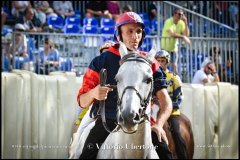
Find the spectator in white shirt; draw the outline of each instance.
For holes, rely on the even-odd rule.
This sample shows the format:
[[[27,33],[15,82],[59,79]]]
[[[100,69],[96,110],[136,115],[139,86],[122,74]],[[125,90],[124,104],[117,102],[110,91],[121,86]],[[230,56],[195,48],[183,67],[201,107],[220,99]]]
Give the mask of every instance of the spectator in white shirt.
[[[197,84],[202,84],[216,82],[220,82],[219,77],[216,70],[216,66],[215,66],[214,62],[210,61],[210,62],[205,63],[201,69],[197,71],[196,72],[192,81],[192,83]]]

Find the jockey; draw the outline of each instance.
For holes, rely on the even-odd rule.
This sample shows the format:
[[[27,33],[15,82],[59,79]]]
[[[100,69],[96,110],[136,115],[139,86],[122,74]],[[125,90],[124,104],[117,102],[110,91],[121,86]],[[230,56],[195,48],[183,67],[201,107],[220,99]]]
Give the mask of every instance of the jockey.
[[[89,108],[85,108],[83,109],[82,109],[78,116],[78,117],[77,121],[76,119],[74,124],[76,127],[77,128],[73,131],[75,132],[80,124],[81,122],[81,121],[86,113],[88,109]],[[99,48],[100,54],[106,51],[109,47],[114,46],[115,42],[111,41],[106,41],[105,43],[104,41],[104,45],[103,43]]]
[[[119,67],[119,62],[121,58],[119,51],[119,44],[117,43],[110,47],[104,52],[98,56],[93,59],[84,75],[82,87],[80,89],[77,97],[77,101],[80,107],[87,108],[92,105],[90,115],[96,119],[95,124],[91,130],[87,138],[83,148],[82,153],[79,158],[96,158],[98,151],[99,147],[105,140],[109,134],[105,129],[102,123],[101,117],[97,114],[99,107],[99,100],[105,100],[105,112],[106,122],[109,129],[112,130],[116,127],[117,118],[116,120],[117,108],[117,91],[110,88],[106,86],[100,86],[100,79],[99,74],[101,69],[104,68],[107,70],[107,77],[106,82],[107,84],[116,85],[117,83],[115,77],[118,71]],[[154,83],[154,94],[158,97],[161,102],[162,106],[161,111],[157,117],[157,121],[152,127],[152,137],[153,145],[156,146],[156,150],[160,158],[172,158],[172,154],[169,150],[167,146],[168,142],[165,131],[163,130],[163,126],[171,114],[172,108],[171,100],[166,90],[167,86],[166,80],[166,76],[162,68],[156,63],[152,64]],[[126,12],[119,16],[116,22],[114,37],[117,41],[122,41],[126,46],[129,51],[135,51],[142,55],[146,55],[146,53],[138,50],[144,40],[145,34],[144,30],[145,26],[140,16],[134,12]]]
[[[187,159],[187,154],[186,145],[182,137],[181,136],[179,129],[179,118],[180,112],[179,108],[180,104],[182,101],[182,93],[181,88],[182,84],[181,80],[179,76],[174,74],[167,69],[168,66],[170,62],[170,55],[167,51],[163,50],[161,50],[155,55],[155,59],[159,62],[160,65],[163,69],[167,77],[166,78],[168,86],[167,90],[172,100],[172,104],[173,108],[170,118],[168,120],[169,126],[172,128],[170,129],[173,135],[174,140],[176,145],[176,151],[179,159]]]

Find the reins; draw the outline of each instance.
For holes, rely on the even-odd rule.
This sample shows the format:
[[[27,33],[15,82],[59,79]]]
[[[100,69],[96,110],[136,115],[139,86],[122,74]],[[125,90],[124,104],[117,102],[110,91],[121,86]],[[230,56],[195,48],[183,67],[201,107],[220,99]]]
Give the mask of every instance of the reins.
[[[112,132],[108,127],[106,122],[105,109],[105,100],[100,100],[99,109],[99,111],[97,112],[101,112],[97,114],[100,114],[101,116],[102,122],[105,129],[110,133],[118,131],[120,127],[119,127],[118,123],[116,127]],[[103,68],[103,69],[100,70],[100,86],[106,86],[111,88],[116,89],[116,85],[106,85],[107,75],[107,70]]]

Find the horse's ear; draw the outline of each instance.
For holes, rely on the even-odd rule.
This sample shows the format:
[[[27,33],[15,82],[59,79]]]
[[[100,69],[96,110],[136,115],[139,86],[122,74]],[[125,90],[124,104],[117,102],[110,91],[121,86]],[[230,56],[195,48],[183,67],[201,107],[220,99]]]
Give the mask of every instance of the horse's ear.
[[[121,58],[124,56],[128,53],[127,49],[124,43],[120,41],[119,40],[120,47],[119,48],[119,52],[121,56]]]
[[[153,44],[151,49],[147,55],[147,58],[152,61],[154,60],[156,52],[157,52],[156,45],[157,44]]]

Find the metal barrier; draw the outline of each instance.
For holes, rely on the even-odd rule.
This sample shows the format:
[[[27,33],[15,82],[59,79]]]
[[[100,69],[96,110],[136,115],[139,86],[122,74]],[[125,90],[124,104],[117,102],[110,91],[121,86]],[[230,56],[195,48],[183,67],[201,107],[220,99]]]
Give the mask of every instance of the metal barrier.
[[[209,2],[204,3],[206,2],[201,1],[197,3],[193,2],[193,4],[189,4],[191,3],[186,1],[177,2],[179,3],[173,2],[175,3],[168,1],[159,1],[156,3],[159,11],[158,22],[159,25],[160,23],[160,27],[158,30],[161,32],[163,25],[164,21],[168,18],[172,17],[173,10],[176,8],[181,8],[184,12],[188,20],[188,24],[190,31],[190,36],[193,37],[224,37],[222,38],[230,37],[237,38],[238,36],[238,32],[236,27],[233,27],[233,22],[237,17],[233,20],[233,18],[228,17],[228,13],[230,14],[228,10],[224,11],[219,10],[215,9],[216,3],[215,1]],[[220,3],[226,3],[227,6],[228,2],[230,7],[230,2],[217,1]],[[205,11],[205,8],[211,8],[211,12],[209,11],[210,12]],[[193,9],[194,5],[198,9]],[[232,4],[232,8],[236,5]]]
[[[219,38],[205,38],[191,37],[191,45],[184,45],[180,40],[179,47],[179,62],[178,64],[179,72],[183,82],[191,83],[195,72],[201,68],[205,60],[209,59],[215,62],[216,68],[220,78],[220,82],[228,82],[236,84],[239,82],[239,44],[238,39],[226,38],[225,39]],[[219,52],[217,53],[217,57],[214,61],[213,54],[211,57],[211,51],[215,48],[219,48]]]
[[[217,70],[219,72],[221,81],[233,83],[239,83],[239,52],[238,54],[239,48],[238,39],[230,38],[207,38],[191,37],[191,45],[186,45],[183,41],[179,40],[178,47],[179,51],[178,72],[183,82],[187,83],[191,83],[193,77],[196,70],[200,69],[202,63],[205,59],[210,57],[209,53],[212,48],[216,47],[220,48],[219,56],[222,60],[216,62]],[[28,45],[34,45],[32,46],[28,46],[28,52],[32,54],[33,58],[33,63],[35,63],[35,57],[43,48],[44,39],[47,37],[53,41],[59,52],[61,58],[70,58],[72,62],[72,66],[70,70],[74,72],[78,75],[84,74],[87,68],[91,61],[95,56],[99,55],[99,51],[98,49],[101,44],[108,39],[113,39],[113,35],[93,34],[95,35],[71,34],[67,34],[55,33],[51,34],[47,33],[24,33],[29,39],[33,38],[31,39],[35,42],[31,44],[28,41]],[[158,51],[161,47],[160,40],[162,38],[157,36],[150,36],[148,35],[142,46],[139,50],[149,51],[153,43],[157,44]],[[231,65],[228,69],[227,64],[230,58],[232,62]],[[13,69],[17,68],[16,64],[13,63]],[[67,71],[65,70],[58,69],[61,71]],[[2,50],[3,53],[6,50]]]

